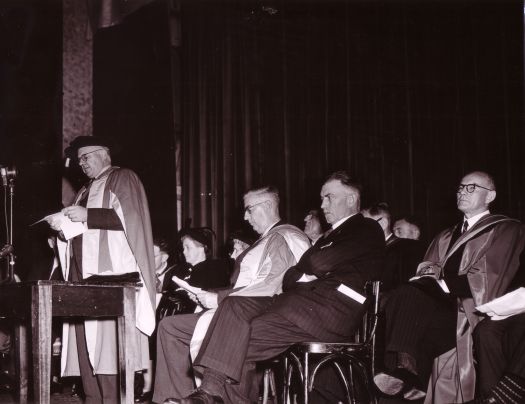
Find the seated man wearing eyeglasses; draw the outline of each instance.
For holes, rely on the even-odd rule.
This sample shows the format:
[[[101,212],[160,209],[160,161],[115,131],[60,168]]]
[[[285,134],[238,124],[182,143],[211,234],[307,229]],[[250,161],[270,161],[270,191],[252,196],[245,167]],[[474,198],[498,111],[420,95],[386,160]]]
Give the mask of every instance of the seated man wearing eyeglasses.
[[[496,196],[494,180],[485,172],[475,171],[464,176],[457,190],[457,206],[464,216],[461,222],[439,234],[432,242],[414,278],[407,284],[395,290],[386,305],[386,332],[385,371],[376,375],[374,379],[380,390],[387,395],[400,395],[407,399],[420,399],[427,394],[427,402],[465,402],[474,398],[475,388],[475,376],[472,347],[472,330],[483,317],[475,311],[475,306],[485,303],[505,293],[519,266],[519,257],[524,241],[524,229],[520,222],[502,215],[497,215],[489,213],[489,206]],[[433,378],[427,393],[427,386],[431,371]]]
[[[169,316],[161,320],[158,326],[155,383],[153,401],[159,403],[178,403],[179,399],[190,394],[194,388],[194,383],[190,353],[195,354],[198,350],[214,313],[228,296],[254,296],[264,299],[270,299],[273,295],[282,293],[282,281],[288,268],[296,264],[306,250],[311,246],[306,235],[296,227],[281,221],[279,210],[279,191],[270,185],[248,191],[243,197],[244,207],[244,218],[261,237],[236,258],[231,279],[231,287],[220,290],[203,291],[196,295],[199,305],[208,310],[202,312]],[[236,336],[242,331],[232,326],[229,330]]]

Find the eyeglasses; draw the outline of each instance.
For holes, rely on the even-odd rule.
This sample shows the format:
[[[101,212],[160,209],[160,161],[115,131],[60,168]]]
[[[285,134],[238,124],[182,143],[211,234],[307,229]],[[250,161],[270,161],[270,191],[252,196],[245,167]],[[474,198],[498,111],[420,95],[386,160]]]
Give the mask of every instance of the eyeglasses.
[[[465,189],[467,193],[472,193],[475,191],[476,187],[484,189],[489,191],[493,191],[493,189],[491,189],[481,186],[477,184],[460,184],[457,189],[457,193],[459,193],[463,191]]]
[[[244,210],[246,212],[244,213],[252,214],[252,211],[254,207],[263,203],[267,202],[267,200],[266,200],[250,205],[246,206]]]
[[[105,149],[99,148],[101,149],[97,149],[90,152],[87,152],[79,156],[78,156],[77,160],[79,163],[83,163],[87,162],[88,158],[87,156],[92,153],[103,150]]]

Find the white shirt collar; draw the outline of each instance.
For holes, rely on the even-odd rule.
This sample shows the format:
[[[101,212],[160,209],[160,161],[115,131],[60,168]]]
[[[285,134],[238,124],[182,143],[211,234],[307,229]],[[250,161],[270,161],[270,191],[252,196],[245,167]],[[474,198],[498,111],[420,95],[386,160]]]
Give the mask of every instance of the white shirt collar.
[[[343,218],[336,222],[332,224],[332,230],[334,230],[338,227],[344,222],[348,219],[356,214],[355,212],[354,214],[352,214]]]
[[[473,226],[483,217],[489,214],[490,213],[489,210],[487,210],[483,212],[471,217],[472,218],[467,219],[465,216],[463,220],[468,222],[468,226],[469,230]]]

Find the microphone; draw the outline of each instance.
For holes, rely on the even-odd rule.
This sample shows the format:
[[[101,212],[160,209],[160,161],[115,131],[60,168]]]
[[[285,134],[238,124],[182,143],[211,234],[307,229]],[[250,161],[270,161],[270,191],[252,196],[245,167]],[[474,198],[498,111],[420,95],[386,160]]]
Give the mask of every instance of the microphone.
[[[2,178],[2,182],[3,186],[7,186],[8,182],[8,180],[13,180],[15,179],[17,175],[17,171],[15,167],[14,166],[10,168],[8,166],[4,166],[0,165],[0,174]]]

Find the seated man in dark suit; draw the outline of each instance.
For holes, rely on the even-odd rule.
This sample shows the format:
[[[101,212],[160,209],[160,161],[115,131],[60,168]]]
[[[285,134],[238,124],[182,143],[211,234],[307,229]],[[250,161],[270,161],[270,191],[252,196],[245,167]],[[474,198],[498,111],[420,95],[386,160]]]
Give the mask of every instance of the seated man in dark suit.
[[[381,269],[384,247],[384,238],[380,228],[374,221],[363,217],[360,213],[360,187],[344,172],[336,172],[327,179],[321,190],[321,207],[332,231],[321,239],[302,256],[298,263],[287,271],[283,283],[283,294],[272,297],[227,297],[220,305],[213,319],[193,367],[204,375],[201,387],[187,398],[181,399],[180,403],[247,403],[256,401],[258,394],[255,379],[255,362],[272,358],[282,352],[295,343],[316,340],[331,342],[349,341],[360,323],[366,307],[364,297],[360,295],[366,281],[375,278]]]
[[[382,202],[373,205],[362,211],[363,215],[377,221],[383,229],[386,244],[386,248],[384,266],[380,279],[382,283],[381,288],[381,292],[387,292],[406,282],[415,275],[418,264],[421,262],[425,252],[425,248],[422,242],[418,240],[397,237],[392,231],[392,222],[391,213],[389,207],[386,203]]]

